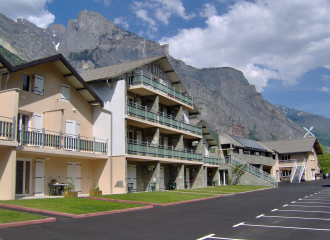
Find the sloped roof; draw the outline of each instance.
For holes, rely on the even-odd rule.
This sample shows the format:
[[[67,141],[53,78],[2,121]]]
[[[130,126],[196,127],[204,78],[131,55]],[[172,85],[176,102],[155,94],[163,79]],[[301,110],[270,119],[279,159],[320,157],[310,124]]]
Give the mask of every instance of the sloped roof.
[[[160,64],[165,73],[173,84],[175,84],[177,90],[181,90],[182,94],[187,92],[180,79],[174,70],[168,59],[165,55],[158,55],[158,56],[146,58],[141,59],[108,66],[89,70],[86,71],[80,74],[87,83],[93,82],[102,81],[113,79],[122,75],[133,71],[147,64],[158,60]]]
[[[307,138],[294,139],[286,140],[275,141],[265,142],[261,143],[263,144],[269,148],[272,149],[280,154],[292,153],[311,152],[314,146],[317,153],[318,154],[323,154],[323,153],[316,137],[311,137]]]
[[[14,72],[35,66],[45,63],[49,62],[55,65],[55,66],[72,85],[77,89],[90,104],[95,105],[101,105],[103,108],[103,101],[99,97],[86,83],[83,79],[65,58],[62,54],[54,55],[46,58],[40,59],[22,64],[13,66],[0,54],[0,73]]]
[[[232,135],[229,136],[231,137],[242,145],[243,145],[244,148],[259,150],[264,151],[270,151],[263,146],[264,145],[259,144],[259,142],[249,139],[236,136]]]

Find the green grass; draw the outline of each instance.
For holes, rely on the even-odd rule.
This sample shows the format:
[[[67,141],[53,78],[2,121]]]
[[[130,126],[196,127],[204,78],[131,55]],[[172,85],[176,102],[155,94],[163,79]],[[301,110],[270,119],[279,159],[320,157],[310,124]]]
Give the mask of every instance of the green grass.
[[[33,208],[53,211],[72,214],[84,214],[100,212],[138,207],[145,206],[140,204],[123,203],[117,202],[111,202],[98,200],[94,200],[81,198],[56,198],[52,199],[46,198],[48,199],[14,200],[4,201],[0,201],[2,203]]]
[[[117,199],[121,200],[138,201],[143,202],[158,203],[163,204],[177,202],[185,201],[190,200],[214,197],[214,195],[208,194],[197,194],[181,193],[173,191],[174,192],[149,192],[124,194],[112,195],[105,195],[101,196],[102,198]]]
[[[0,209],[0,224],[4,223],[19,222],[33,220],[45,219],[47,217],[39,216],[41,215],[30,214],[22,212],[11,211],[11,210]]]

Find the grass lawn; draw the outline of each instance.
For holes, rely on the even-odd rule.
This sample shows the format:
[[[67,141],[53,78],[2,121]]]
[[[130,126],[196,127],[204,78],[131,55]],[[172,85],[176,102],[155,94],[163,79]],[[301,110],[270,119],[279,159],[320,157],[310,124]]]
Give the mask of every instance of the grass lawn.
[[[111,202],[98,200],[94,200],[82,198],[56,198],[52,199],[49,198],[45,199],[40,199],[18,200],[0,201],[0,203],[8,204],[27,207],[33,208],[53,211],[74,214],[83,214],[100,212],[138,207],[144,206],[145,205],[137,204],[126,203],[116,202]]]
[[[4,223],[19,222],[33,220],[45,219],[46,217],[38,215],[25,213],[21,212],[12,211],[10,210],[0,209],[0,224]]]
[[[218,186],[203,188],[194,189],[182,190],[177,190],[179,191],[192,192],[210,194],[216,194],[225,195],[233,193],[238,193],[247,192],[255,190],[264,189],[270,188],[271,187],[259,186],[250,186],[234,185],[230,185],[228,186]]]
[[[134,201],[146,202],[155,203],[165,204],[168,203],[178,202],[190,200],[214,197],[214,195],[208,194],[197,194],[181,193],[173,191],[174,192],[169,192],[165,191],[167,192],[152,192],[132,193],[128,194],[106,195],[100,196],[98,197],[113,199],[125,200]]]

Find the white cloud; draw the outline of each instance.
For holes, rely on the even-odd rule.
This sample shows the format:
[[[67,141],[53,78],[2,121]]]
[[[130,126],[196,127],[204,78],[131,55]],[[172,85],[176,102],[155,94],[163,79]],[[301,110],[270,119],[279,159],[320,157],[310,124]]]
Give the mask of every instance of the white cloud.
[[[321,80],[327,82],[330,80],[330,76],[326,74],[322,74],[321,76]]]
[[[122,17],[117,17],[119,18],[115,18],[114,21],[115,24],[123,26],[126,30],[127,29],[129,28],[129,25],[126,20]]]
[[[207,18],[217,14],[217,11],[214,5],[209,3],[207,3],[203,5],[204,9],[203,9],[201,13],[200,11],[200,16],[205,17]]]
[[[55,16],[47,10],[46,2],[47,3],[53,2],[51,0],[1,0],[0,12],[6,16],[14,20],[20,18],[24,18],[37,25],[38,27],[45,28],[54,22]]]
[[[323,92],[328,92],[329,94],[330,90],[328,87],[323,87],[319,90]]]
[[[256,85],[258,91],[262,91],[270,78],[282,80],[284,85],[293,85],[297,83],[299,78],[310,69],[314,69],[322,66],[330,68],[330,61],[329,57],[330,51],[330,2],[326,0],[288,0],[255,0],[254,2],[238,1],[233,5],[222,15],[212,15],[206,21],[206,28],[181,29],[176,36],[161,39],[161,43],[170,43],[170,54],[176,58],[185,60],[187,64],[199,67],[216,67],[229,66],[243,71],[249,82]]]
[[[195,13],[187,14],[181,0],[146,0],[142,2],[134,1],[130,6],[136,16],[142,20],[144,24],[147,24],[149,28],[149,36],[152,36],[154,32],[158,29],[157,27],[160,22],[165,25],[169,25],[169,20],[172,15],[176,15],[186,20],[188,20],[195,17]]]
[[[93,1],[99,2],[99,1],[103,2],[105,6],[109,6],[111,4],[111,0],[95,0]]]

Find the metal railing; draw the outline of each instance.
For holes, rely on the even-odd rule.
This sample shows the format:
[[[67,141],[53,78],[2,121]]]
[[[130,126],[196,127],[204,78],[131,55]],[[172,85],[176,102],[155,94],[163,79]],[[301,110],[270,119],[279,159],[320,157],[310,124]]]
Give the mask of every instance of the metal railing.
[[[144,71],[142,70],[138,73],[134,73],[134,75],[128,84],[131,85],[137,85],[141,84],[146,86],[151,87],[169,96],[170,97],[180,101],[191,106],[193,106],[193,99],[186,94],[182,93],[181,90],[177,91],[174,86],[173,88],[168,86],[156,79],[152,79],[152,75],[148,76],[142,72]]]
[[[99,139],[86,137],[79,135],[72,135],[60,132],[46,131],[43,127],[43,129],[26,128],[19,127],[17,131],[17,140],[20,145],[34,146],[58,149],[65,150],[89,152],[96,153],[107,154],[108,144],[108,140]]]
[[[267,181],[276,186],[278,186],[278,182],[276,178],[272,177],[269,173],[263,171],[249,164],[244,162],[237,159],[231,158],[233,157],[227,157],[229,158],[221,159],[220,158],[221,163],[226,164],[230,164],[234,166],[239,166],[245,171],[266,181]]]
[[[192,150],[184,149],[175,149],[172,145],[171,147],[157,144],[152,144],[148,142],[144,142],[136,140],[126,140],[127,142],[126,146],[127,146],[126,150],[127,154],[140,155],[144,156],[157,157],[176,159],[202,162],[203,160],[201,152]]]
[[[153,111],[149,108],[146,106],[142,106],[136,103],[135,104],[131,103],[127,103],[127,114],[131,116],[140,118],[146,120],[161,124],[165,126],[167,126],[193,133],[201,136],[202,134],[202,127],[198,127],[197,125],[192,125],[178,120],[174,117],[172,115],[168,115],[163,112],[159,112]]]
[[[14,131],[15,121],[15,117],[12,118],[0,116],[0,140],[10,140],[10,141],[14,140],[15,133]]]
[[[203,156],[203,162],[207,164],[217,165],[221,165],[219,164],[224,163],[223,160],[223,159],[211,157],[205,156]]]

